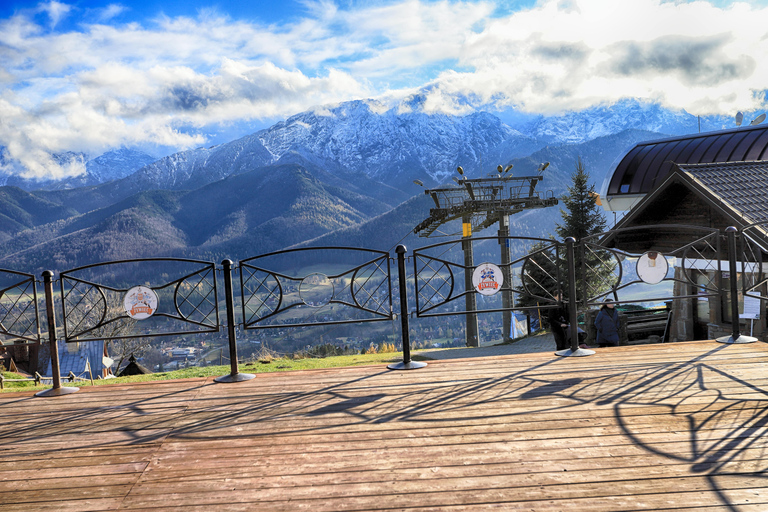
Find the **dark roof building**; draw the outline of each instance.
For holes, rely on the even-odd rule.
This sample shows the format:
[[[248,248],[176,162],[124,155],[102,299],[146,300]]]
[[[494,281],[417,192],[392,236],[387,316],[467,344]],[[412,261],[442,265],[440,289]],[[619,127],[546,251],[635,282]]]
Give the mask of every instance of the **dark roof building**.
[[[600,243],[636,254],[653,251],[671,254],[674,249],[693,242],[696,237],[714,233],[718,239],[727,227],[734,226],[740,230],[752,226],[746,233],[751,249],[735,256],[747,262],[765,262],[768,245],[768,223],[768,208],[768,126],[757,126],[639,143],[620,159],[612,175],[606,181],[601,198],[605,209],[629,210]],[[749,293],[768,298],[768,289],[754,270],[741,270],[733,277],[727,269],[727,256],[716,248],[716,241],[686,256],[677,253],[677,260],[686,259],[684,272],[679,260],[674,267],[674,296],[681,298],[671,301],[670,340],[713,339],[731,334],[733,320],[730,302],[717,293],[701,299],[700,294],[714,288],[716,283],[726,291],[732,278],[738,279],[740,288],[746,279],[755,286]],[[767,303],[761,300],[759,318],[750,321],[749,332],[768,341]],[[740,312],[744,307],[743,291],[739,291]]]
[[[768,126],[758,125],[707,133],[687,135],[639,143],[619,159],[612,174],[606,181],[601,192],[604,207],[609,210],[618,211],[627,210],[644,196],[660,185],[676,166],[696,164],[718,164],[736,162],[752,162],[768,160]]]
[[[59,367],[61,376],[66,376],[71,372],[79,377],[85,376],[90,377],[86,370],[89,364],[94,377],[100,375],[105,376],[108,368],[104,366],[105,356],[105,345],[103,341],[92,341],[80,343],[68,343],[63,340],[57,340],[59,357]],[[50,355],[47,359],[47,365],[44,376],[52,376],[52,365]]]
[[[119,372],[117,376],[120,377],[134,375],[150,374],[154,372],[139,364],[133,354],[131,354],[129,359],[129,363]]]
[[[676,165],[671,173],[656,188],[646,195],[617,223],[616,228],[670,224],[705,227],[723,230],[732,225],[740,229],[752,224],[768,221],[768,161],[755,162],[736,162],[717,164]],[[662,241],[657,238],[669,235],[656,230],[659,236],[654,236],[653,232],[634,234],[639,239],[634,242],[624,239],[623,248],[635,250],[664,250]],[[761,241],[764,247],[768,247],[768,225],[760,225],[750,230],[750,235]]]

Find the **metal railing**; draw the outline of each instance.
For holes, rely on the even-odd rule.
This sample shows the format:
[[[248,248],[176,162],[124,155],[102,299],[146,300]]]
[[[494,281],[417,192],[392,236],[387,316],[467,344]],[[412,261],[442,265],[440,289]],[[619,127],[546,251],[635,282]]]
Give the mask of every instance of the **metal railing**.
[[[417,318],[548,309],[570,304],[571,354],[579,355],[576,319],[577,307],[587,308],[608,302],[641,302],[730,296],[733,332],[724,342],[738,343],[751,341],[739,333],[737,275],[741,269],[741,296],[767,301],[768,296],[757,292],[768,284],[763,265],[766,249],[754,233],[762,224],[720,231],[695,226],[664,225],[614,230],[579,241],[569,238],[564,241],[510,236],[464,238],[416,249],[412,254],[413,280],[409,285],[406,275],[407,248],[400,244],[396,250],[404,362],[389,367],[406,370],[422,366],[410,360],[408,291],[412,288]],[[220,270],[213,262],[186,259],[154,258],[98,263],[61,272],[59,279],[64,342],[220,332],[222,327],[228,327],[231,375],[218,378],[217,382],[235,382],[252,378],[238,371],[236,330],[298,327],[394,320],[390,259],[388,252],[348,247],[318,247],[279,251],[244,259],[237,264],[225,259]],[[0,269],[0,335],[6,344],[39,344],[47,338],[42,334],[34,275]],[[471,283],[471,275],[480,265],[461,257],[468,244],[485,256],[505,252],[512,255],[498,265],[504,280],[496,297],[483,296]],[[106,334],[102,330],[131,317],[125,304],[134,283],[157,295],[157,305],[140,333]],[[43,272],[47,329],[55,388],[38,396],[67,393],[60,386],[53,271]],[[659,251],[641,250],[650,232],[657,238],[667,231],[682,234],[665,238],[676,242]],[[223,272],[225,324],[221,322],[216,273]],[[457,300],[481,297],[480,308],[459,308]],[[621,296],[634,287],[643,287],[647,291],[640,300]],[[729,290],[723,288],[720,275],[726,261],[731,276]],[[233,272],[238,272],[240,308],[236,307]],[[320,272],[318,265],[330,265],[334,271]],[[632,242],[637,250],[628,250],[622,240]],[[318,316],[320,309],[333,314]]]
[[[88,341],[105,339],[104,329],[115,323],[133,318],[125,307],[126,294],[137,285],[135,276],[145,274],[142,267],[154,267],[145,280],[140,278],[142,286],[157,297],[157,309],[147,313],[154,324],[155,332],[144,333],[140,337],[171,335],[195,334],[203,332],[218,332],[220,325],[217,297],[216,268],[214,263],[196,260],[172,258],[145,258],[93,264],[61,272],[60,279],[64,334],[65,341]],[[136,338],[135,334],[109,334],[110,339]],[[170,270],[179,275],[173,279],[167,277]],[[171,329],[161,330],[161,324],[170,325]]]
[[[393,320],[390,258],[388,252],[374,250],[344,247],[312,247],[279,251],[257,256],[240,261],[239,266],[243,324],[246,329],[260,329],[278,326],[287,327],[323,325]],[[273,265],[282,263],[286,259],[299,259],[311,265],[319,259],[312,255],[319,255],[339,269],[330,273],[292,268],[277,268]],[[318,307],[359,312],[358,317],[342,320],[321,318],[316,314]],[[362,259],[354,264],[345,262],[350,260]]]
[[[40,343],[41,337],[37,294],[34,275],[10,270],[0,269],[0,340],[6,345],[11,345],[35,343]]]

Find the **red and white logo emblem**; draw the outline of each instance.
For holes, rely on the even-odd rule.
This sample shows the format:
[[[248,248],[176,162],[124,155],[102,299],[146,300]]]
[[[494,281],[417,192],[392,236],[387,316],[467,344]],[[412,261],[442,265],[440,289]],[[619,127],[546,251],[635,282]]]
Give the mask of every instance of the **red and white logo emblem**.
[[[124,299],[124,308],[127,314],[132,318],[138,320],[142,320],[148,318],[154,314],[157,309],[158,303],[158,299],[156,293],[149,288],[142,286],[138,286],[128,290]]]
[[[490,263],[482,263],[474,270],[472,282],[476,291],[483,295],[493,295],[500,290],[504,282],[504,278],[500,268],[494,264]]]

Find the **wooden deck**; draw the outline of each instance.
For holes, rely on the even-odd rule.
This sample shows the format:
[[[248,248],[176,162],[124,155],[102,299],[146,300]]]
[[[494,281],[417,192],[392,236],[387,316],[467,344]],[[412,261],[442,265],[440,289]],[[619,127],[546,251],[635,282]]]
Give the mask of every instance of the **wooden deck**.
[[[233,510],[263,511],[484,510],[585,510],[768,511],[768,344],[728,345],[708,342],[606,348],[588,358],[558,358],[549,353],[441,361],[415,371],[390,371],[381,366],[266,374],[239,384],[217,384],[205,379],[90,388],[57,398],[34,398],[24,393],[0,394],[0,511],[181,510],[187,512]]]

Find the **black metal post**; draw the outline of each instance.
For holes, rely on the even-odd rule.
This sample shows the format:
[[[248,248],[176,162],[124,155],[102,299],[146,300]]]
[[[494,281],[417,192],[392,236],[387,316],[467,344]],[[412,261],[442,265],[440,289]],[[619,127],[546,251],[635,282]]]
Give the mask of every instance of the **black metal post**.
[[[576,280],[575,257],[574,245],[575,240],[572,236],[565,239],[567,255],[569,298],[569,325],[571,340],[571,350],[575,352],[578,348],[578,303],[576,295]]]
[[[395,370],[408,370],[421,368],[427,366],[427,363],[411,361],[410,346],[409,323],[406,282],[405,257],[407,250],[405,246],[401,244],[396,247],[398,270],[398,278],[400,302],[400,311],[402,335],[403,359],[403,363],[394,363],[387,366],[387,368]]]
[[[233,263],[230,259],[224,259],[222,263],[224,275],[226,314],[230,355],[231,371],[229,375],[221,376],[214,379],[215,382],[222,383],[228,383],[245,381],[255,378],[254,374],[239,373],[238,366],[238,362],[234,305],[232,279],[231,275]]]
[[[60,366],[57,339],[53,294],[53,271],[46,270],[42,274],[44,282],[45,301],[50,349],[51,365],[54,388],[36,393],[35,396],[42,397],[59,396],[73,393],[79,391],[79,387],[62,387],[61,383]]]
[[[474,265],[471,232],[466,232],[462,240],[462,246],[464,257],[465,296],[466,322],[466,334],[465,338],[467,347],[479,347],[479,329],[478,325],[476,297],[472,280],[472,274]],[[463,220],[463,227],[471,224],[471,218],[466,216]]]
[[[740,335],[739,328],[738,282],[737,275],[736,233],[738,232],[737,228],[733,226],[729,226],[725,231],[728,239],[728,248],[729,264],[731,304],[732,328],[732,336],[717,338],[717,341],[723,343],[735,343],[740,344],[757,342],[756,338],[750,336]]]
[[[509,228],[509,218],[506,214],[499,217],[499,228],[498,232],[501,255],[501,268],[504,281],[504,285],[501,293],[503,313],[502,314],[502,335],[503,337],[502,342],[507,343],[511,341],[511,324],[513,317],[511,308],[512,306],[512,284],[510,268],[511,257],[510,253],[509,240],[510,229]]]
[[[728,243],[730,282],[732,324],[732,336],[734,340],[738,339],[740,334],[739,329],[738,286],[737,272],[736,249],[736,227],[730,226],[725,230],[727,234]]]
[[[576,278],[575,259],[574,245],[576,241],[572,236],[565,239],[566,245],[567,271],[569,298],[568,296],[569,314],[569,328],[571,339],[571,344],[569,349],[559,351],[554,354],[561,356],[586,356],[596,354],[593,350],[579,348],[578,335],[578,308]]]

